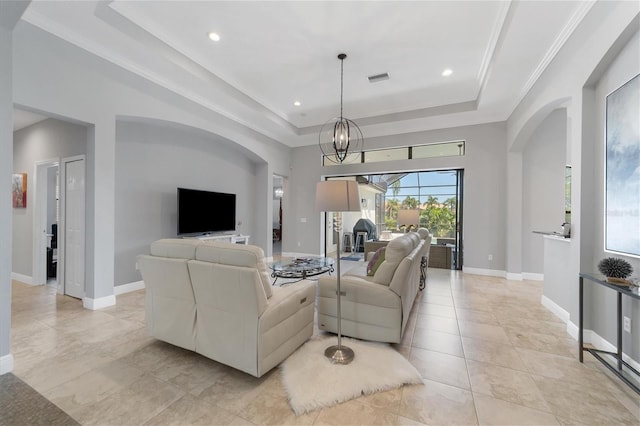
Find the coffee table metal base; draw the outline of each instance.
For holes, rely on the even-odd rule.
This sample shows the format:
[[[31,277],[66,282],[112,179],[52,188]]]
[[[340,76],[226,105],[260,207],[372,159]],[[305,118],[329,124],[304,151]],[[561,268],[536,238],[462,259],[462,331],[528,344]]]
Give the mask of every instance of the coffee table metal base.
[[[297,258],[287,262],[274,262],[268,266],[272,269],[271,277],[274,278],[273,284],[274,286],[278,278],[284,278],[302,280],[306,279],[309,277],[319,275],[327,272],[330,274],[334,272],[333,259],[319,257],[321,258]]]

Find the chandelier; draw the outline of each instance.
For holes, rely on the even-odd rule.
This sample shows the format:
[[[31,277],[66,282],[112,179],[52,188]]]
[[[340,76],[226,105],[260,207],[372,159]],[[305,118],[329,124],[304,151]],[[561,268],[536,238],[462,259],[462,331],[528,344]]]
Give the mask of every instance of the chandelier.
[[[338,164],[342,164],[346,160],[350,160],[346,162],[360,162],[360,152],[364,143],[363,135],[361,130],[355,122],[343,116],[343,67],[344,59],[348,56],[344,53],[339,53],[338,58],[341,62],[340,109],[340,116],[329,120],[321,127],[319,135],[319,145],[325,159]]]

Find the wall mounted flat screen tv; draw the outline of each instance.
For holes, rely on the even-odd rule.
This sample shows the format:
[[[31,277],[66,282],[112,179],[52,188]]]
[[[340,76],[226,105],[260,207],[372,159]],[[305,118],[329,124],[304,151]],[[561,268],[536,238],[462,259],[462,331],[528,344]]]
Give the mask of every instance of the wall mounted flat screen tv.
[[[177,235],[196,235],[214,232],[234,231],[236,220],[236,194],[224,193],[184,188],[177,188]]]

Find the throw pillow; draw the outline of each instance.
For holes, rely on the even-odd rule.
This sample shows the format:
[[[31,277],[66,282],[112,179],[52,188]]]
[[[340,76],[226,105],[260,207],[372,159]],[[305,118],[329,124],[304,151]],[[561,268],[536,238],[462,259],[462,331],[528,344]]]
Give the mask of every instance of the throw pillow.
[[[385,259],[385,247],[379,247],[374,254],[370,260],[367,266],[367,276],[373,276],[378,268],[382,263]]]

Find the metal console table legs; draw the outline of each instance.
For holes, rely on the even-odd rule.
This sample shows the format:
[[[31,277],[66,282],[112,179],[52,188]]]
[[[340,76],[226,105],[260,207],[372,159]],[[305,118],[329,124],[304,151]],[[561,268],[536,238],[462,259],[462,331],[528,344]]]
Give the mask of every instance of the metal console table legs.
[[[602,279],[590,274],[580,273],[579,278],[579,361],[583,363],[583,354],[585,351],[590,353],[613,373],[637,393],[640,394],[640,388],[624,374],[625,369],[640,379],[640,372],[623,360],[622,349],[622,296],[625,295],[636,299],[640,299],[640,289],[636,287],[632,289],[626,286],[622,286],[609,283],[606,279]],[[585,347],[583,337],[584,323],[583,319],[584,313],[583,299],[584,293],[584,281],[585,279],[613,290],[617,292],[617,337],[616,352],[612,352],[598,349]],[[616,361],[616,366],[613,366],[601,355],[613,357]]]

